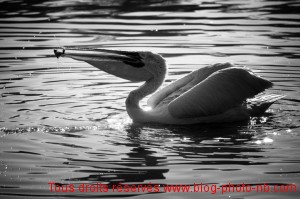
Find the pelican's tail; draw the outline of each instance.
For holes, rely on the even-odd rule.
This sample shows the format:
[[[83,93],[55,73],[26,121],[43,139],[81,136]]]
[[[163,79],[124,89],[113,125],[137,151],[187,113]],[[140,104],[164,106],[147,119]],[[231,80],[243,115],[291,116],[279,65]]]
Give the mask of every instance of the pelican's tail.
[[[261,115],[276,101],[286,96],[283,95],[262,93],[258,95],[253,98],[247,100],[247,109],[251,117],[252,116],[257,116]]]

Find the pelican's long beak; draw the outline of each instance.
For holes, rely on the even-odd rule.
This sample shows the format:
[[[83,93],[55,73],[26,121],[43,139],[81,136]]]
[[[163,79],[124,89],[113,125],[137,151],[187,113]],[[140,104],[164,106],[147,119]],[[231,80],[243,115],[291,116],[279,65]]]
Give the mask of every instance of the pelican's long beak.
[[[86,62],[95,67],[106,72],[125,79],[132,81],[145,81],[151,78],[152,75],[146,70],[144,66],[145,64],[140,55],[139,52],[130,51],[110,50],[106,49],[90,48],[64,48],[59,50],[57,49],[54,50],[54,53],[57,58],[62,57],[69,57],[77,60]]]

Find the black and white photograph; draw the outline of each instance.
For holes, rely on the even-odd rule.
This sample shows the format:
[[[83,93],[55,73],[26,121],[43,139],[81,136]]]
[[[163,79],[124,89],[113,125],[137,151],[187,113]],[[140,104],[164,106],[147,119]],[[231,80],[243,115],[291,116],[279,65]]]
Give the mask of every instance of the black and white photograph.
[[[61,199],[84,198],[170,199],[191,198],[257,199],[298,198],[300,191],[300,2],[295,0],[0,0],[0,199]]]

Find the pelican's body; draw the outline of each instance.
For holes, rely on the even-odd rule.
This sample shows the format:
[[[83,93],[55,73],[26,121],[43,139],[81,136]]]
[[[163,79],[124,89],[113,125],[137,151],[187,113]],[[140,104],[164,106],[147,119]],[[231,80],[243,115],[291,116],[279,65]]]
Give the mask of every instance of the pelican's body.
[[[69,49],[70,53],[61,52],[55,51],[56,57],[67,56],[77,60],[84,61],[102,70],[119,77],[133,81],[145,81],[145,83],[135,90],[130,92],[126,100],[126,110],[134,122],[143,123],[184,124],[227,122],[240,121],[264,113],[270,105],[283,96],[272,94],[259,94],[264,90],[272,86],[271,82],[256,75],[248,69],[243,67],[236,67],[229,63],[221,64],[217,64],[201,68],[172,83],[155,93],[163,83],[167,72],[167,66],[165,61],[160,55],[150,52],[133,52],[98,49]],[[152,108],[146,111],[140,107],[139,102],[145,97],[153,93],[146,104]]]

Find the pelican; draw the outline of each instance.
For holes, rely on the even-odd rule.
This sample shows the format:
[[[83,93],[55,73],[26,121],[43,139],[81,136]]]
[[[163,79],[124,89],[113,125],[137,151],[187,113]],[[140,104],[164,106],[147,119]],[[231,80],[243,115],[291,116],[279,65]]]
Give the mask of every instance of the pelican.
[[[99,69],[108,73],[127,80],[138,82],[144,81],[145,83],[136,89],[130,92],[126,100],[126,109],[128,114],[133,121],[137,123],[150,123],[173,124],[181,125],[203,123],[232,122],[246,120],[251,117],[261,115],[277,100],[283,97],[282,95],[261,93],[266,89],[274,85],[269,81],[255,74],[249,69],[245,67],[238,67],[228,63],[220,63],[201,68],[192,72],[157,91],[164,81],[167,73],[167,65],[165,59],[158,54],[148,51],[126,51],[92,48],[62,48],[64,49],[54,49],[55,57],[68,57],[76,60],[83,61]],[[148,99],[147,103],[150,108],[147,110],[140,107],[140,101],[151,93],[155,93]]]

